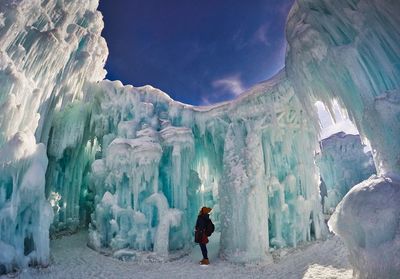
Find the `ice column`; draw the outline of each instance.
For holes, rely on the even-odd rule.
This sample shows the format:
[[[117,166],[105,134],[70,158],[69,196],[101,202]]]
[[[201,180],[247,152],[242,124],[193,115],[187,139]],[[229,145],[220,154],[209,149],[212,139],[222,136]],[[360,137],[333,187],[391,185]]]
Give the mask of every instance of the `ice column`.
[[[150,206],[155,206],[157,209],[157,215],[152,218],[157,218],[158,224],[155,229],[154,236],[154,246],[153,251],[162,256],[168,256],[169,250],[170,227],[175,227],[180,224],[182,215],[182,211],[177,209],[169,208],[168,202],[165,196],[161,193],[155,193],[148,198],[144,201]]]
[[[167,172],[171,172],[170,176],[170,180],[165,179],[164,183],[168,185],[164,185],[166,194],[170,197],[170,203],[172,207],[184,210],[187,208],[187,189],[189,181],[190,169],[194,151],[193,135],[191,129],[180,127],[167,126],[159,132],[163,140],[162,144],[165,149],[170,149],[164,160],[169,165],[165,171]]]
[[[0,267],[6,271],[10,271],[16,266],[21,266],[25,267],[29,264],[38,264],[44,266],[49,265],[49,227],[53,217],[53,212],[44,195],[45,179],[45,175],[47,164],[46,150],[43,144],[36,144],[33,134],[28,133],[19,132],[6,144],[0,148],[0,254]]]
[[[268,247],[268,227],[267,220],[268,212],[267,187],[264,174],[260,129],[254,128],[251,123],[235,122],[230,124],[226,137],[224,155],[224,173],[219,192],[220,194],[221,220],[221,237],[222,255],[232,261],[237,261],[241,262],[250,261],[261,261],[267,259]]]

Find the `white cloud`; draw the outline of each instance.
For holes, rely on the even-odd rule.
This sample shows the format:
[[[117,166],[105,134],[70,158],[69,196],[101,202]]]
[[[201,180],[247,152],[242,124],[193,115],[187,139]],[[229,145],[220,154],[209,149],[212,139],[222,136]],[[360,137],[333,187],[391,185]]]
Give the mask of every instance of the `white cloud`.
[[[201,105],[206,106],[211,105],[212,103],[210,99],[208,97],[204,96],[201,98]]]
[[[212,82],[212,86],[215,88],[222,89],[230,92],[232,95],[237,96],[244,92],[245,91],[245,87],[243,85],[241,80],[240,75],[234,75],[222,79],[216,80]]]
[[[4,27],[5,25],[5,18],[4,13],[0,13],[0,28]]]
[[[254,35],[254,39],[258,42],[259,42],[267,46],[271,45],[270,44],[270,42],[267,36],[268,31],[270,26],[269,23],[264,23],[266,24],[261,25],[257,30]]]

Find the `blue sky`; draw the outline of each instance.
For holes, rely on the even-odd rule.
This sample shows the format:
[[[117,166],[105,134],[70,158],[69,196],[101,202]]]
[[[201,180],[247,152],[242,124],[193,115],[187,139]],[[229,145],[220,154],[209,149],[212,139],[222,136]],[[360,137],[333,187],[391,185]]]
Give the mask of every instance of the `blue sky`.
[[[174,99],[188,104],[205,105],[232,99],[251,86],[272,76],[283,67],[286,44],[284,32],[286,18],[294,0],[253,0],[249,1],[227,0],[170,0],[166,1],[156,0],[101,0],[99,8],[104,17],[105,27],[102,34],[106,39],[110,53],[106,65],[108,73],[107,78],[111,80],[120,80],[125,84],[140,86],[149,84],[164,91]]]

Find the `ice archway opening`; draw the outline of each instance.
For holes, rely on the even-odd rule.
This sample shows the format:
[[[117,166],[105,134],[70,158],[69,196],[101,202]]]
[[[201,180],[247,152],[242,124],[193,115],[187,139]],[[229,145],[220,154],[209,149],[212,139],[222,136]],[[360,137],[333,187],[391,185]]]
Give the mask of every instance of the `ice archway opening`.
[[[301,242],[324,237],[326,230],[321,213],[318,190],[318,177],[313,156],[317,146],[315,124],[302,109],[283,70],[273,79],[258,85],[234,101],[208,107],[194,107],[173,101],[164,93],[149,86],[138,88],[108,81],[90,85],[87,89],[96,101],[91,104],[84,135],[78,138],[91,140],[76,144],[96,151],[92,157],[81,157],[84,161],[94,161],[86,189],[91,193],[94,206],[89,230],[91,246],[97,248],[152,250],[164,255],[170,250],[188,249],[192,242],[192,230],[199,208],[203,205],[213,206],[218,229],[221,233],[221,255],[227,258],[239,258],[243,261],[255,261],[267,259],[269,249],[296,245]],[[51,177],[66,179],[65,172],[58,172],[60,160],[57,160]],[[59,117],[72,125],[80,125],[79,120],[67,111],[68,117]],[[61,129],[53,132],[65,139],[70,135],[63,134],[65,122]],[[80,111],[85,104],[78,104],[71,111]],[[169,245],[158,247],[159,238]],[[50,136],[49,144],[51,149],[53,140]]]

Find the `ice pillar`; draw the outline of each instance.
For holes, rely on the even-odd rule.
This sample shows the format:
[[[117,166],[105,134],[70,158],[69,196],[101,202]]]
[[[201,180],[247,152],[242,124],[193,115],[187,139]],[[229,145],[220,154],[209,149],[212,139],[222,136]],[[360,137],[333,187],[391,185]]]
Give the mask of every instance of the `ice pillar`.
[[[259,129],[251,129],[251,123],[238,122],[234,122],[230,124],[226,135],[224,155],[224,174],[221,183],[219,192],[220,196],[221,220],[221,254],[232,261],[261,261],[267,259],[268,246],[268,210],[267,187],[264,175],[264,166],[260,132]]]

